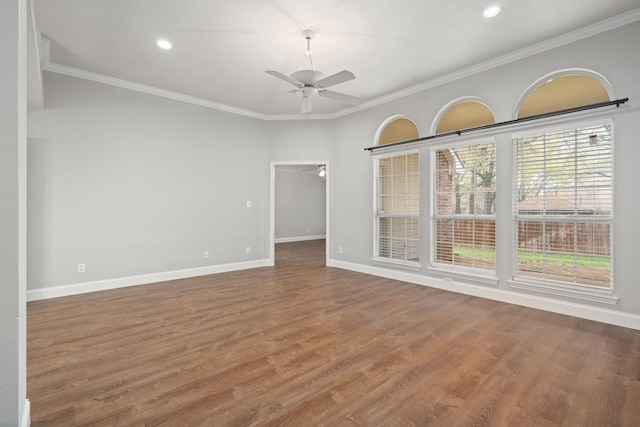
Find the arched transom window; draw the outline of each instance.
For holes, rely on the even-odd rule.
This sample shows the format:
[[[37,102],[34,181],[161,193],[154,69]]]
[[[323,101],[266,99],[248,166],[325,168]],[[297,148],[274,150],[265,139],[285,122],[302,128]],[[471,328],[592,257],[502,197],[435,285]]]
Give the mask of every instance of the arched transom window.
[[[518,113],[518,118],[523,118],[546,113],[603,102],[609,101],[610,97],[608,91],[600,80],[592,76],[580,74],[570,74],[550,78],[539,84],[529,93],[521,104]]]
[[[487,124],[495,123],[495,119],[491,110],[485,105],[476,101],[465,101],[456,104],[449,108],[439,119],[436,129],[437,134],[443,133],[480,126]]]

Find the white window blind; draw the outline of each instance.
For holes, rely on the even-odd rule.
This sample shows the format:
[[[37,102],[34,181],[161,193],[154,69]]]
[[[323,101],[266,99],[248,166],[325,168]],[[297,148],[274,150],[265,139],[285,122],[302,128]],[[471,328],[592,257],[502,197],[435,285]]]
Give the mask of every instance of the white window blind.
[[[489,270],[495,270],[495,244],[496,150],[495,142],[440,149],[433,151],[435,163],[434,196],[434,213],[432,219],[434,264],[440,264]]]
[[[612,225],[613,221],[612,202],[612,175],[613,141],[611,124],[607,123],[517,138],[515,140],[514,227],[514,264],[515,276],[537,280],[547,283],[559,282],[563,284],[592,286],[600,288],[611,288]]]
[[[403,262],[415,263],[419,262],[419,189],[420,185],[419,168],[419,153],[413,153],[404,155],[376,159],[376,186],[375,245],[375,257]]]

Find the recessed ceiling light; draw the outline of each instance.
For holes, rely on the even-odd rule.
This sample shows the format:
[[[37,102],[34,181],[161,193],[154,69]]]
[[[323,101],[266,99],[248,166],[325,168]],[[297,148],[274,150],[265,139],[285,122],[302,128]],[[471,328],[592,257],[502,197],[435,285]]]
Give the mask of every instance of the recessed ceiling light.
[[[483,16],[486,18],[491,18],[496,16],[500,13],[501,9],[499,6],[492,6],[488,8],[483,12]]]
[[[172,44],[169,41],[165,40],[158,40],[156,43],[156,45],[162,49],[167,50],[171,49],[172,48]]]

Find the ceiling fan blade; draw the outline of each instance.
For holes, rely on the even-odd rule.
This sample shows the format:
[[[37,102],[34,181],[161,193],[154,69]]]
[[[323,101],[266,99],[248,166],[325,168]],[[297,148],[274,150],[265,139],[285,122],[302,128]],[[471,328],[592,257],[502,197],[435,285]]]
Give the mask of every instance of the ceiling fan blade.
[[[256,97],[256,101],[260,101],[273,99],[292,94],[298,93],[301,90],[297,89],[294,89],[286,91],[273,93],[261,96]]]
[[[328,90],[322,90],[318,93],[322,96],[328,98],[341,102],[352,105],[357,105],[361,102],[360,98],[342,93],[337,92]]]
[[[355,75],[347,70],[342,71],[334,74],[321,79],[314,84],[315,87],[321,88],[325,88],[355,79]]]
[[[304,84],[296,80],[277,71],[269,70],[267,70],[266,73],[285,81],[299,88],[304,87]]]
[[[304,96],[302,100],[301,109],[301,113],[304,114],[310,113],[312,110],[312,97],[310,96]]]

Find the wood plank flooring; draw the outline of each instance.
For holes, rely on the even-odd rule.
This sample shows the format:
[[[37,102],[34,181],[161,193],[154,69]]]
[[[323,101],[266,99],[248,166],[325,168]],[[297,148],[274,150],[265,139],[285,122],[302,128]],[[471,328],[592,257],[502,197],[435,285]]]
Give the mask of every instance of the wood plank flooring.
[[[640,332],[627,329],[337,269],[324,267],[324,240],[277,245],[276,266],[28,303],[28,388],[33,426],[571,426],[640,426]]]

